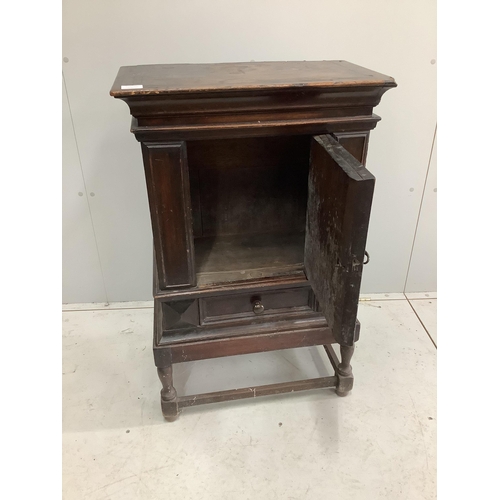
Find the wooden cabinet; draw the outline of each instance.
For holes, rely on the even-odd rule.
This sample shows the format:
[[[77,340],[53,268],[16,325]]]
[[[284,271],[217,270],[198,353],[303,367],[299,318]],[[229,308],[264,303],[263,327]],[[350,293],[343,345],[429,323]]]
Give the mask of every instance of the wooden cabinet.
[[[132,116],[132,130],[142,147],[154,242],[154,356],[162,384],[161,399],[163,413],[168,419],[176,416],[181,408],[198,404],[321,387],[335,387],[338,395],[346,395],[354,384],[350,362],[360,329],[356,317],[370,211],[375,180],[365,167],[369,133],[380,118],[371,113],[385,91],[396,85],[392,78],[343,61],[209,64],[186,64],[121,67],[110,94],[128,103]],[[172,363],[312,345],[323,345],[333,365],[334,375],[311,380],[180,397],[174,389]],[[331,347],[332,343],[340,344],[341,362]]]

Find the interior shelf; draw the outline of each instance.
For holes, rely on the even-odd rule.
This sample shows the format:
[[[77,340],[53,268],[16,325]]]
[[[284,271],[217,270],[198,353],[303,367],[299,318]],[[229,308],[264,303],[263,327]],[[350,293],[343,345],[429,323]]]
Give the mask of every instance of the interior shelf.
[[[195,239],[195,257],[198,286],[228,282],[241,281],[258,278],[298,273],[303,272],[304,246],[305,232],[293,232],[295,233],[279,234],[273,233],[204,237]]]

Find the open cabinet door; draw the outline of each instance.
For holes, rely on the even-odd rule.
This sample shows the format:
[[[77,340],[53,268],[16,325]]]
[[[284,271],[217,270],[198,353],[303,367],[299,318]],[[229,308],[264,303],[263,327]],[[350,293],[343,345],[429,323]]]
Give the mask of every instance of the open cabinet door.
[[[320,307],[332,331],[336,342],[346,346],[352,346],[357,339],[356,318],[366,240],[375,180],[374,176],[330,135],[312,137],[308,189],[308,197],[304,263],[306,275],[315,294]]]

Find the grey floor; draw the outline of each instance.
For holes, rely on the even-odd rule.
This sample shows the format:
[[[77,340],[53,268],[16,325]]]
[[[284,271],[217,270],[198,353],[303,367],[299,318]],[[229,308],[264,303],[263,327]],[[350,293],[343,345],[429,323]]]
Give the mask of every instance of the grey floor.
[[[347,398],[338,398],[331,389],[196,407],[184,411],[175,423],[164,422],[159,405],[160,385],[152,359],[152,308],[150,303],[64,306],[63,315],[63,499],[68,500],[118,499],[122,500],[187,499],[363,499],[434,499],[436,494],[436,296],[431,294],[387,294],[365,297],[360,303],[358,316],[363,327],[352,363],[356,386]],[[178,393],[186,394],[326,375],[332,372],[322,348],[304,348],[175,365],[174,374]]]

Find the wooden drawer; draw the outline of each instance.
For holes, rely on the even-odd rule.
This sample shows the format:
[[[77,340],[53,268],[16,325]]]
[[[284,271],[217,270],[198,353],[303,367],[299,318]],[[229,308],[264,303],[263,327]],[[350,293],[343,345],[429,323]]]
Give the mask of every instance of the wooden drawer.
[[[201,325],[232,320],[248,318],[267,318],[274,315],[311,310],[311,306],[314,297],[310,287],[302,287],[254,293],[244,293],[227,296],[218,296],[203,298],[199,299],[200,311],[200,321]]]

